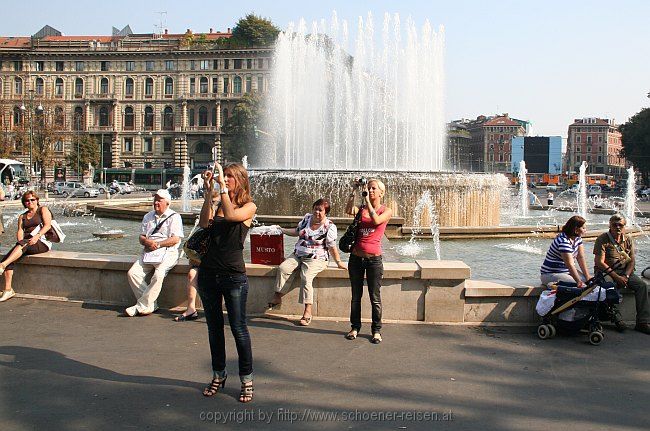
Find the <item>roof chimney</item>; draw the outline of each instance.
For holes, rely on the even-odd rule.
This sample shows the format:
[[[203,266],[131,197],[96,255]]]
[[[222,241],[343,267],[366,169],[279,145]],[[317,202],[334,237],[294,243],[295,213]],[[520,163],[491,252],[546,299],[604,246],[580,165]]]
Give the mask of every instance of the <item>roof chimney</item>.
[[[214,33],[213,32],[213,28],[210,28],[209,31],[210,34]]]
[[[231,33],[231,28],[227,28],[227,33]]]
[[[168,29],[165,29],[164,32],[164,34],[168,34]]]

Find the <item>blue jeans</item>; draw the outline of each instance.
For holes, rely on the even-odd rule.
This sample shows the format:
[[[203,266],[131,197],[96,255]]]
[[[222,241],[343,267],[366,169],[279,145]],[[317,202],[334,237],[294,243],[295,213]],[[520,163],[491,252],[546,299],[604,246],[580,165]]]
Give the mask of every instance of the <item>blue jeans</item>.
[[[348,268],[352,291],[350,319],[352,329],[360,330],[361,326],[361,301],[363,294],[363,288],[364,274],[366,276],[372,311],[372,321],[371,330],[373,334],[381,331],[382,323],[382,308],[380,291],[381,283],[383,276],[383,262],[381,256],[375,256],[368,258],[361,258],[351,253],[348,264]]]
[[[250,337],[246,322],[246,305],[248,290],[248,280],[246,274],[236,275],[218,275],[208,269],[201,268],[198,273],[198,291],[203,305],[207,323],[213,370],[216,376],[225,377],[226,360],[224,328],[224,318],[222,308],[222,301],[225,301],[230,326],[238,352],[239,375],[242,382],[251,381],[253,372],[252,363],[252,353]]]

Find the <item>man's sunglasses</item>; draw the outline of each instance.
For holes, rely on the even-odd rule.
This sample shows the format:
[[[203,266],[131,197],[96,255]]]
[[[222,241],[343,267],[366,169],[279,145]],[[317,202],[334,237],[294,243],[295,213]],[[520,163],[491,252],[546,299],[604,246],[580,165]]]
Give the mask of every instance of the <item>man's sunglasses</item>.
[[[612,224],[614,227],[623,228],[626,226],[624,223],[612,223]]]

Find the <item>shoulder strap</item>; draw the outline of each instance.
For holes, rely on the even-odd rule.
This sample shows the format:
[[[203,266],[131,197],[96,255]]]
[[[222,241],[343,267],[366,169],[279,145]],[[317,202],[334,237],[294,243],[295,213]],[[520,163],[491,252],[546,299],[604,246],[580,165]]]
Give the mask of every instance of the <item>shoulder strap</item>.
[[[611,243],[613,244],[619,253],[620,253],[623,251],[621,246],[614,238],[608,230],[607,233],[607,234]]]
[[[163,224],[164,223],[173,216],[177,214],[178,213],[174,212],[160,222],[157,225],[154,229],[148,236],[151,236],[155,234],[160,229]]]

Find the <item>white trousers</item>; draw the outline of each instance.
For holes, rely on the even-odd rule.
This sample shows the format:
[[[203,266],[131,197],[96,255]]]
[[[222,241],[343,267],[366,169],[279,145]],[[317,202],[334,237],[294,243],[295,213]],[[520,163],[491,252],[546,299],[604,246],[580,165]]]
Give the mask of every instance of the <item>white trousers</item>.
[[[298,302],[305,304],[313,304],[313,280],[317,274],[326,269],[328,265],[328,261],[316,259],[312,259],[308,257],[298,257],[294,253],[285,260],[278,268],[276,279],[276,292],[281,292],[286,285],[292,281],[294,275],[299,266],[302,283],[302,294]]]
[[[136,308],[139,313],[145,314],[152,313],[157,307],[156,301],[162,288],[164,278],[167,274],[177,263],[179,258],[179,254],[178,250],[169,248],[166,253],[162,262],[158,264],[144,264],[142,254],[129,270],[127,275],[129,283],[137,300]],[[145,281],[145,276],[153,270],[153,274],[148,286]]]

